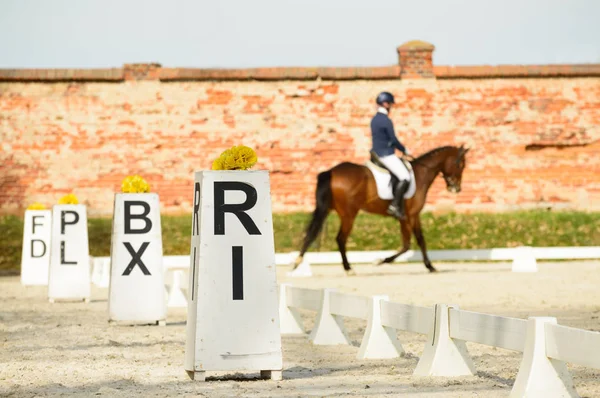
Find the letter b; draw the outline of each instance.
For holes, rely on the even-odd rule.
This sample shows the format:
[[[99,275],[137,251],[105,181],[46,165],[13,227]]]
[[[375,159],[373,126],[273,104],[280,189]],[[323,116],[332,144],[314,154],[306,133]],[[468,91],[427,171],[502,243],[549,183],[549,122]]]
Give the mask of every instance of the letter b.
[[[147,216],[150,212],[150,207],[148,203],[141,201],[124,201],[124,234],[142,234],[147,233],[151,230],[152,226],[152,222]],[[131,221],[134,219],[139,219],[144,221],[145,225],[142,229],[133,229],[131,226]],[[143,212],[140,214],[132,214],[130,208],[134,206],[139,206],[143,207]]]

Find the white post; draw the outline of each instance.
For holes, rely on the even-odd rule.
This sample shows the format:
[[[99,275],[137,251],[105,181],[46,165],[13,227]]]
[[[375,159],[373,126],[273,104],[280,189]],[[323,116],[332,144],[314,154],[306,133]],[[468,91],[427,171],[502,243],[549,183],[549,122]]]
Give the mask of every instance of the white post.
[[[463,341],[450,338],[449,321],[449,309],[459,309],[457,305],[436,304],[434,311],[434,321],[431,329],[422,355],[413,374],[417,376],[454,376],[473,375],[475,372],[475,367],[469,355],[465,342]]]
[[[168,294],[168,301],[167,306],[170,308],[187,308],[187,299],[184,294],[182,289],[183,270],[167,270],[172,273],[171,283]]]
[[[48,285],[48,298],[51,303],[57,300],[82,300],[88,303],[91,295],[91,281],[88,239],[87,210],[84,204],[62,204],[53,206],[52,213],[52,228]]]
[[[279,313],[277,305],[278,298],[269,174],[267,170],[248,171],[244,170],[210,171],[195,172],[193,196],[192,233],[190,252],[191,265],[189,279],[185,355],[184,368],[194,380],[203,380],[206,371],[259,370],[264,377],[270,375],[272,379],[281,379],[283,367]]]
[[[51,210],[25,210],[21,266],[21,282],[23,286],[34,285],[48,285],[48,281],[50,262],[51,229],[52,214]]]
[[[512,272],[538,272],[537,264],[533,248],[528,246],[522,246],[514,249],[514,255],[512,265]]]
[[[288,306],[287,301],[287,287],[291,287],[291,284],[284,283],[280,285],[279,304],[279,310],[281,334],[284,335],[291,335],[304,334],[305,331],[302,325],[302,319],[297,309]]]
[[[404,350],[400,342],[397,338],[396,329],[385,327],[381,324],[381,302],[390,300],[387,295],[371,297],[368,318],[368,325],[361,344],[357,357],[359,359],[375,359],[394,358],[404,354]]]
[[[530,317],[528,320],[526,340],[521,365],[509,397],[530,397],[534,398],[573,397],[579,396],[575,390],[571,376],[564,362],[546,357],[546,339],[545,324],[557,324],[556,317]]]
[[[343,317],[331,314],[330,309],[330,293],[337,291],[334,289],[323,289],[323,300],[314,327],[309,336],[309,340],[316,345],[349,345],[350,341],[343,325]]]
[[[145,323],[164,325],[167,315],[166,298],[164,294],[164,282],[163,253],[159,195],[155,193],[116,193],[114,199],[114,207],[110,262],[111,266],[108,303],[109,321],[132,324]]]

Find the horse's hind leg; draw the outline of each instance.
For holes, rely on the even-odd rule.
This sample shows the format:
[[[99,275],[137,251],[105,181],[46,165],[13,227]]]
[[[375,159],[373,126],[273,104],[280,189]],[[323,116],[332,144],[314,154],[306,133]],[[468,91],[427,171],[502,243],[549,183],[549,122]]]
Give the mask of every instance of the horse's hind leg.
[[[355,275],[355,271],[351,267],[348,261],[346,253],[346,243],[349,235],[350,235],[353,225],[353,223],[356,217],[356,211],[352,214],[348,214],[340,215],[341,225],[338,233],[336,239],[338,246],[342,259],[344,269],[348,275]]]
[[[410,248],[411,233],[410,228],[410,219],[406,220],[401,220],[400,223],[403,244],[401,250],[391,256],[379,261],[374,265],[381,265],[385,263],[390,263],[394,261],[398,257],[408,251]]]

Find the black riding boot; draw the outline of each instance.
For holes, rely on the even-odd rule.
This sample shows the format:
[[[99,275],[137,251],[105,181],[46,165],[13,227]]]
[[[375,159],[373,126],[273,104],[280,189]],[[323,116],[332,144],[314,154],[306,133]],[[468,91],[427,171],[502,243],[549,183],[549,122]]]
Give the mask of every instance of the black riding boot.
[[[406,219],[405,212],[405,203],[404,196],[409,186],[409,181],[405,180],[400,180],[397,184],[394,191],[394,197],[392,201],[387,210],[388,214],[392,215],[399,219],[403,220]]]

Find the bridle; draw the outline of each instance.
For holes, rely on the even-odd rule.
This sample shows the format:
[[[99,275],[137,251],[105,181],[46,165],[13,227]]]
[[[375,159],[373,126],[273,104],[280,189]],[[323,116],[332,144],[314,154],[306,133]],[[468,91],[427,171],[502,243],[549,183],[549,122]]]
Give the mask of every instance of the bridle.
[[[458,184],[456,180],[456,177],[452,176],[447,176],[444,174],[443,173],[443,177],[446,182],[446,183],[448,186],[458,188]]]

